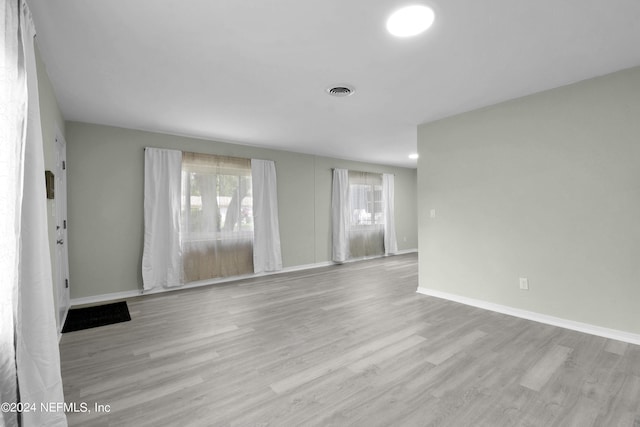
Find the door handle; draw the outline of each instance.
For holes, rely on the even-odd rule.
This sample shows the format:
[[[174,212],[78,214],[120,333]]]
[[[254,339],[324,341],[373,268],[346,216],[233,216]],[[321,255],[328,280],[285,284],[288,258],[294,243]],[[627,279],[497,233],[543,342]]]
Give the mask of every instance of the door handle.
[[[63,240],[64,239],[59,239],[61,240],[57,240],[56,243],[60,245],[62,245],[64,243]]]

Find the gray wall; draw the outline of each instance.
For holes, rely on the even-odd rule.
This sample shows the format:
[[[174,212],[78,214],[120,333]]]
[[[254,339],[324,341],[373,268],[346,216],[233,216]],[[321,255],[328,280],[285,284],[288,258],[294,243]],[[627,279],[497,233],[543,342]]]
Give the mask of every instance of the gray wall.
[[[640,333],[640,68],[635,68],[419,126],[418,202],[420,286],[462,296],[633,333]],[[519,290],[518,277],[528,277],[530,291]],[[436,218],[429,219],[430,209],[436,209]]]
[[[35,43],[35,51],[38,85],[39,98],[45,169],[46,170],[55,170],[56,157],[55,150],[55,141],[56,133],[59,131],[64,138],[65,124],[64,119],[58,106],[55,94],[47,73],[46,68],[41,58],[37,43]],[[55,277],[57,277],[57,267],[55,255],[56,243],[55,201],[47,199],[49,243],[49,249],[50,251],[54,288],[56,284]],[[56,321],[58,321],[57,308],[57,301],[58,293],[52,290],[54,295],[54,299],[56,306]]]
[[[285,268],[329,261],[331,257],[330,207],[332,167],[342,167],[357,170],[395,174],[396,202],[396,221],[399,250],[417,249],[416,170],[355,162],[282,151],[83,123],[66,122],[69,204],[68,208],[71,291],[71,298],[85,297],[141,289],[141,261],[143,238],[143,172],[145,146],[179,149],[187,151],[272,160],[276,162],[278,186],[280,226],[283,262]]]

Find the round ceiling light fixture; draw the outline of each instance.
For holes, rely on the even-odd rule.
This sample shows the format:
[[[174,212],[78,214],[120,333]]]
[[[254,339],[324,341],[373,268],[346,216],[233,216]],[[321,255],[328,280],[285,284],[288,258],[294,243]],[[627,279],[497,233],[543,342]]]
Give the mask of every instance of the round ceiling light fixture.
[[[342,84],[338,85],[332,86],[326,89],[326,92],[330,95],[338,97],[343,97],[350,96],[355,92],[355,88],[353,86]]]
[[[393,35],[399,37],[408,37],[417,35],[425,31],[433,24],[435,17],[433,10],[427,6],[419,5],[412,5],[400,9],[394,12],[388,19],[386,25],[388,31]]]
[[[419,154],[417,153],[413,153],[408,155],[409,159],[417,159],[419,158]]]

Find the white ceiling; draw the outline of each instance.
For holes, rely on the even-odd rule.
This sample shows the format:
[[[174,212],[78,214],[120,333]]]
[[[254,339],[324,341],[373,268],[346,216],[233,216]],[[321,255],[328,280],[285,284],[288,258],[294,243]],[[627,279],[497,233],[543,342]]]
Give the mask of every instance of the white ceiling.
[[[434,8],[437,17],[432,28],[414,39],[397,39],[385,32],[387,14],[408,2],[404,0],[175,0],[97,1],[75,0],[31,0],[40,49],[65,119],[205,138],[378,163],[414,167],[417,163],[406,156],[416,150],[416,125],[498,102],[634,66],[640,65],[640,0],[417,0]],[[355,95],[341,99],[328,96],[324,89],[335,83],[349,83],[357,89]]]

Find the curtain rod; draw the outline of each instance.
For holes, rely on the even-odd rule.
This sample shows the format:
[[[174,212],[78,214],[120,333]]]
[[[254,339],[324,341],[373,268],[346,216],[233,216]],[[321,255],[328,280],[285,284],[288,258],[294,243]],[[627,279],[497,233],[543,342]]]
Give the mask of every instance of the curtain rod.
[[[347,169],[345,170],[350,171],[358,173],[365,173],[378,174],[382,175],[383,174],[388,174],[384,172],[372,172],[362,171]],[[345,169],[343,168],[331,168],[331,171],[333,171],[336,169]],[[389,175],[395,175],[397,174],[393,173]]]
[[[191,153],[199,155],[207,155],[220,157],[227,158],[232,158],[246,160],[259,160],[272,161],[274,164],[279,162],[273,160],[261,159],[257,158],[247,157],[241,157],[229,155],[216,154],[196,152],[176,149],[163,148],[155,147],[149,147],[145,146],[143,151],[146,151],[148,147],[149,148],[156,149],[162,149],[166,150],[179,151],[183,153]]]

